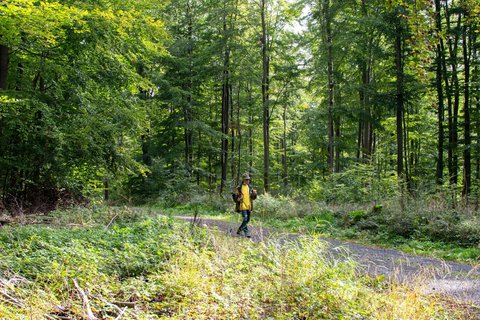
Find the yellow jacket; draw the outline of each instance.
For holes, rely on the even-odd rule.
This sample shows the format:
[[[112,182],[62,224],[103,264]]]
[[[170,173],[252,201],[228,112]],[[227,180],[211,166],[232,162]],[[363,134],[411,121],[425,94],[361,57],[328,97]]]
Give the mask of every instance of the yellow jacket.
[[[236,194],[237,195],[236,202],[236,212],[241,212],[242,210],[246,210],[253,211],[253,200],[255,200],[257,196],[257,194],[255,190],[254,191],[251,185],[245,185],[242,183],[237,187]],[[248,193],[247,190],[247,186],[248,188]]]

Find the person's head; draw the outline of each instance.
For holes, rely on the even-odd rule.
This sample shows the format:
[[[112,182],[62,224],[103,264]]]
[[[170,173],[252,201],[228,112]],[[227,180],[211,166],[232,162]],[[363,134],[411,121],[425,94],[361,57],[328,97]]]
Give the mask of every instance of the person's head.
[[[249,184],[250,180],[250,177],[248,173],[244,173],[246,174],[243,174],[242,179],[242,183],[245,184]]]

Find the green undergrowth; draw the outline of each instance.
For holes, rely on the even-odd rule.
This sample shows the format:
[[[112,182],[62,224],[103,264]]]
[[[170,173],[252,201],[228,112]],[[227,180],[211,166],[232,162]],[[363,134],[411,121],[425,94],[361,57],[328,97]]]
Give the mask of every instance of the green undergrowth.
[[[289,231],[355,241],[360,243],[398,249],[410,253],[424,255],[448,260],[478,265],[480,257],[480,213],[460,208],[452,209],[437,199],[430,201],[409,201],[402,210],[396,199],[381,204],[355,205],[356,204],[330,205],[305,201],[297,201],[284,197],[275,197],[261,194],[255,202],[251,223]],[[239,223],[239,215],[233,212],[233,202],[229,199],[225,199],[222,206],[218,199],[212,202],[207,198],[199,198],[194,201],[164,211],[177,215],[185,214],[190,215],[196,213],[204,218],[222,219]]]
[[[357,274],[355,263],[347,259],[334,262],[326,258],[325,244],[314,237],[301,237],[300,244],[275,242],[257,243],[227,236],[166,217],[138,210],[101,208],[93,209],[83,208],[54,213],[49,224],[10,225],[0,230],[0,319],[76,319],[94,317],[101,319],[389,319],[452,319],[465,317],[461,310],[450,306],[445,308],[439,299],[420,295],[421,288],[410,289],[379,279],[371,279]]]

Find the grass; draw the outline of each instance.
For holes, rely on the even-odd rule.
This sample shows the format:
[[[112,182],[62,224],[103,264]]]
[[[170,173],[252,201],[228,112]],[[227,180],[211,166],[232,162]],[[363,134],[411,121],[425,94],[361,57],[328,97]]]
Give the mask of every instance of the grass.
[[[432,210],[426,204],[412,203],[405,214],[394,201],[381,205],[364,206],[348,204],[341,206],[328,206],[321,204],[306,202],[302,203],[286,198],[277,198],[267,195],[261,195],[255,203],[255,209],[251,223],[287,231],[314,235],[358,242],[364,244],[396,249],[409,253],[438,258],[452,261],[477,265],[480,258],[480,220],[474,216],[462,215],[458,212],[441,206]],[[219,219],[235,222],[239,222],[239,215],[232,212],[233,204],[229,199],[222,201],[203,198],[191,203],[167,209],[152,208],[175,215],[191,215],[196,212],[204,218]]]
[[[171,218],[138,210],[101,208],[93,209],[76,209],[54,213],[51,224],[13,225],[0,229],[0,319],[42,319],[87,318],[88,314],[103,319],[380,319],[461,319],[466,315],[462,310],[447,304],[437,297],[420,295],[421,287],[416,290],[378,279],[371,279],[357,274],[354,261],[333,262],[325,257],[325,244],[314,237],[302,236],[300,245],[292,243],[281,244],[275,241],[259,243],[234,238],[176,221]]]

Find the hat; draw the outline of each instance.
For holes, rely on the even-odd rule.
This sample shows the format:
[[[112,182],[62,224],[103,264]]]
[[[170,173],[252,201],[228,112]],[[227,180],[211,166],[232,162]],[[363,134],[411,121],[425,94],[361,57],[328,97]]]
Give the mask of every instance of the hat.
[[[250,177],[248,173],[245,173],[244,175],[243,173],[242,180],[246,180],[246,179],[250,180]]]

